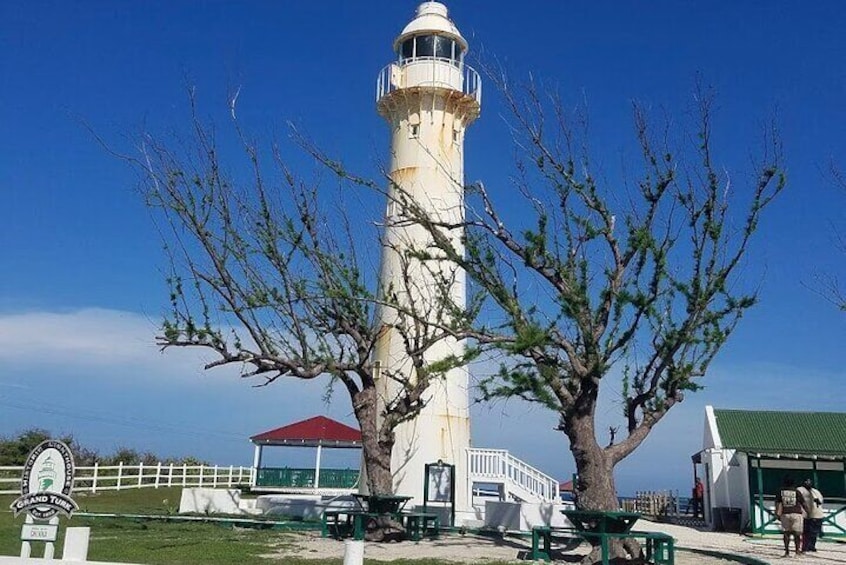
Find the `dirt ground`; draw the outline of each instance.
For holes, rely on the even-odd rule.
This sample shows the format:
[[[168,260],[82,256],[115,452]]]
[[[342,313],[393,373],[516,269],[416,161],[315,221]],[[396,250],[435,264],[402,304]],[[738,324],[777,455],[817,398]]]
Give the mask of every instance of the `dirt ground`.
[[[820,541],[818,553],[799,557],[782,558],[783,550],[781,539],[772,538],[754,538],[728,533],[705,532],[681,526],[650,523],[641,519],[637,529],[666,532],[675,538],[677,547],[675,563],[679,565],[718,565],[737,562],[695,551],[727,553],[787,564],[795,563],[846,564],[846,545]],[[403,559],[435,559],[456,563],[485,563],[497,561],[518,564],[525,564],[531,549],[531,539],[507,536],[496,538],[467,534],[448,534],[436,540],[425,540],[418,542],[384,543],[365,543],[365,560],[388,561]],[[288,556],[315,558],[344,558],[345,541],[321,538],[318,533],[309,532],[302,534],[292,547],[288,546],[272,556],[281,562]],[[568,551],[554,551],[553,558],[560,563],[577,563],[587,552],[586,543]]]

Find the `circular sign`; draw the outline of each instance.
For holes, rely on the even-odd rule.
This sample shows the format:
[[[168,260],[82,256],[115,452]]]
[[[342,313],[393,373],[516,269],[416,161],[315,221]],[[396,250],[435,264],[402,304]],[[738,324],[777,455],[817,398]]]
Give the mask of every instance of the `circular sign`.
[[[16,516],[22,512],[26,512],[36,519],[46,520],[61,512],[69,516],[78,507],[70,497],[73,485],[74,469],[73,455],[67,445],[58,440],[47,440],[35,447],[29,455],[25,464],[21,482],[21,496],[12,503],[11,508]]]

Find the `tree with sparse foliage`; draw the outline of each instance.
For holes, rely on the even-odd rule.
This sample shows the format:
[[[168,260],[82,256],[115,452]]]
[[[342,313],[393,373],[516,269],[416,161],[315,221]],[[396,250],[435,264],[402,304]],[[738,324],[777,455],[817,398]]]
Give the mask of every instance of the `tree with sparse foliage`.
[[[829,272],[816,274],[816,284],[811,287],[818,292],[826,299],[832,303],[842,311],[846,311],[846,289],[844,289],[843,281],[834,273]],[[846,194],[846,173],[833,162],[829,165],[828,176],[834,185]],[[846,258],[846,234],[838,226],[833,229],[833,241],[835,250]]]
[[[626,163],[626,181],[612,184],[589,156],[585,113],[565,111],[555,96],[546,96],[533,83],[514,91],[504,79],[498,83],[509,108],[518,156],[512,184],[496,178],[496,189],[479,182],[467,187],[466,221],[457,226],[429,216],[410,195],[395,187],[398,205],[408,219],[427,227],[433,242],[413,253],[420,261],[436,261],[445,256],[465,270],[470,281],[486,295],[491,314],[457,334],[508,356],[497,373],[481,381],[481,396],[487,400],[517,398],[543,406],[558,415],[558,429],[567,437],[578,475],[575,492],[579,509],[608,511],[618,509],[613,468],[638,448],[658,422],[689,393],[701,388],[700,381],[746,311],[757,302],[757,290],[748,290],[739,276],[762,215],[785,186],[779,140],[773,128],[766,130],[762,155],[749,176],[735,180],[716,162],[712,140],[713,96],[697,89],[692,136],[666,126],[654,131],[644,108],[634,104],[634,132],[640,155],[637,164]],[[609,439],[596,425],[600,389],[617,386],[624,433],[613,427]],[[638,553],[637,544],[614,544],[617,557]],[[451,236],[456,228],[465,229],[464,252]],[[517,193],[522,199],[526,222],[519,224]],[[379,191],[379,184],[357,178],[359,182]],[[598,547],[584,562],[598,559]]]
[[[370,494],[393,494],[391,459],[397,425],[414,418],[423,408],[430,383],[450,369],[464,364],[471,354],[434,360],[423,356],[431,346],[465,323],[452,318],[458,310],[449,298],[448,281],[441,281],[425,305],[401,297],[415,295],[406,288],[378,288],[373,257],[359,251],[360,246],[379,252],[378,225],[361,222],[368,215],[357,208],[358,200],[338,191],[338,200],[332,201],[333,188],[303,179],[289,167],[279,147],[274,145],[269,169],[255,143],[243,136],[232,109],[234,138],[243,150],[241,161],[230,153],[225,161],[212,128],[197,119],[193,97],[191,101],[193,135],[189,141],[166,144],[147,134],[139,143],[140,154],[129,159],[140,175],[147,202],[155,213],[170,259],[170,309],[157,339],[162,348],[200,348],[213,355],[205,369],[231,365],[263,387],[280,379],[307,380],[322,378],[346,391],[362,434],[363,468]],[[378,340],[391,329],[399,335],[415,371],[411,378],[374,362],[372,354]],[[379,378],[398,383],[392,398],[377,399]],[[370,533],[376,540],[399,525],[386,520]],[[394,310],[390,329],[377,314],[378,307]],[[406,285],[415,285],[410,267],[412,260],[402,261]],[[372,228],[364,245],[356,232]],[[419,323],[425,317],[438,322],[432,325]],[[246,172],[238,178],[229,166]],[[354,215],[358,224],[349,224]]]

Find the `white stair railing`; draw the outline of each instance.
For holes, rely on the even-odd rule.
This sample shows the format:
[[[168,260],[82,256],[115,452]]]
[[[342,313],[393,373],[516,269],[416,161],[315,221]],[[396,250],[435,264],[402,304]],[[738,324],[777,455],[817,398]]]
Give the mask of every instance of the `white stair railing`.
[[[558,500],[558,481],[552,477],[514,457],[506,450],[470,448],[468,452],[468,467],[470,471],[470,481],[475,482],[500,482],[504,484],[507,491],[517,495],[521,498],[533,498],[533,501],[554,502]]]

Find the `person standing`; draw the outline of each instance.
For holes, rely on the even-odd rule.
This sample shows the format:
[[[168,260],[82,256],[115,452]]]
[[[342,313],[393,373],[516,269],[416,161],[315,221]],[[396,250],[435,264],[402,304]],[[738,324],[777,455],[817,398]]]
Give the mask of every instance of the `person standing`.
[[[797,490],[800,494],[806,515],[804,521],[802,550],[808,552],[816,552],[816,543],[822,528],[822,520],[825,514],[822,508],[823,498],[821,492],[815,488],[811,479],[806,479],[803,483]]]
[[[701,512],[704,518],[704,510],[703,506],[704,496],[704,486],[700,478],[697,477],[692,491],[693,517],[698,518]]]
[[[790,538],[793,538],[796,556],[802,555],[801,537],[803,532],[803,508],[801,495],[794,485],[792,478],[785,477],[781,488],[776,495],[775,515],[780,521],[783,533],[783,540],[785,551],[784,556],[789,557]]]

